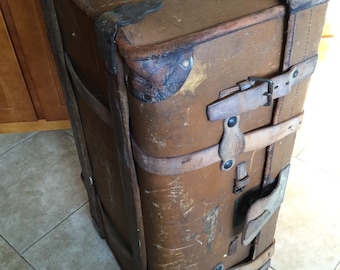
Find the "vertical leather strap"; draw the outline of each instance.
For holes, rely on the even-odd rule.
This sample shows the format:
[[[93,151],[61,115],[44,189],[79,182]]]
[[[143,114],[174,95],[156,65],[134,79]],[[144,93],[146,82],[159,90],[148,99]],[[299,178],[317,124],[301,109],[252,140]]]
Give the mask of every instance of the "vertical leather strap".
[[[287,71],[289,67],[314,55],[317,53],[318,43],[321,36],[327,4],[323,4],[316,6],[307,8],[295,13],[290,14],[288,20],[288,25],[286,43],[283,66],[282,68],[283,72]],[[295,86],[289,96],[285,96],[278,99],[275,107],[273,119],[273,125],[277,124],[301,112],[302,102],[299,100],[305,98],[301,95],[307,86],[301,82]],[[268,156],[264,179],[264,185],[278,174],[280,170],[286,164],[283,164],[287,158],[285,155],[288,150],[286,147],[289,138],[285,138],[280,144],[274,144],[268,147]],[[278,147],[279,151],[273,149]],[[280,162],[280,166],[276,165]]]
[[[296,10],[289,14],[286,33],[287,32],[282,71],[283,72],[287,71],[289,67],[317,53],[318,43],[317,39],[321,37],[322,29],[324,22],[325,10],[328,4],[323,4],[303,9]],[[267,147],[267,157],[263,180],[263,187],[267,186],[279,173],[281,169],[289,161],[295,137],[289,136],[280,141]],[[305,81],[295,86],[289,95],[279,98],[276,102],[272,122],[275,125],[291,117],[292,115],[300,113],[302,109],[303,92],[307,86]],[[259,247],[256,253],[259,254],[265,249],[271,236],[266,239],[261,238],[259,242]]]

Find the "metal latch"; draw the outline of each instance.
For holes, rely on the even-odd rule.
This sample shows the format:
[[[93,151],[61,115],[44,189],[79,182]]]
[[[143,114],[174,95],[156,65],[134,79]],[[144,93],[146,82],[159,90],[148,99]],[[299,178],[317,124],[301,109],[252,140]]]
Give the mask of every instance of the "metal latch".
[[[263,105],[266,106],[270,106],[272,105],[273,95],[274,83],[271,79],[265,78],[260,77],[250,76],[247,80],[240,82],[237,84],[239,88],[240,91],[244,91],[249,89],[254,86],[255,82],[259,82],[268,83],[268,84],[267,93],[266,91],[263,95],[267,96],[267,102]]]
[[[224,120],[223,124],[224,130],[219,146],[218,153],[222,161],[221,164],[221,170],[226,171],[230,170],[234,165],[237,156],[243,152],[246,146],[246,143],[244,135],[240,129],[239,124],[239,116],[235,116]]]
[[[242,162],[236,166],[236,172],[235,183],[233,188],[233,192],[234,194],[238,194],[244,190],[246,186],[250,181],[250,178],[247,172],[247,169],[246,162]]]

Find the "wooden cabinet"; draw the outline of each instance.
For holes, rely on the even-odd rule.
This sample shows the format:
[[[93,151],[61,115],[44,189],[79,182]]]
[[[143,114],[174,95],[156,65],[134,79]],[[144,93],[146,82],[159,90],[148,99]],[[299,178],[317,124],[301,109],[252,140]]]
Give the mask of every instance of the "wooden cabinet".
[[[34,123],[41,120],[48,121],[54,121],[67,120],[68,116],[65,101],[61,89],[53,57],[47,37],[47,33],[39,0],[0,0],[0,112],[0,133],[2,123],[14,123],[31,122],[34,127]]]

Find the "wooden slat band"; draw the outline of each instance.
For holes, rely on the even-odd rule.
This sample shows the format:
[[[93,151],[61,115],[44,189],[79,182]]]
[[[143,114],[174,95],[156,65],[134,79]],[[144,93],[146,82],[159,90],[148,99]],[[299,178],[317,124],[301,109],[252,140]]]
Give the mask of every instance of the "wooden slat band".
[[[73,67],[73,66],[69,57],[65,52],[65,62],[73,84],[74,84],[74,89],[78,91],[78,92],[94,113],[106,124],[111,127],[113,126],[112,123],[112,119],[109,110],[97,99],[95,97],[85,86],[81,81]]]
[[[148,172],[161,175],[176,175],[185,173],[206,167],[221,161],[219,154],[219,144],[211,146],[211,147],[184,155],[172,157],[155,157],[147,154],[140,148],[132,138],[132,147],[135,160],[141,168]],[[303,114],[301,114],[277,125],[266,127],[253,131],[244,134],[245,142],[245,147],[244,152],[249,152],[264,148],[275,141],[278,141],[295,132],[300,128],[302,120]]]
[[[261,84],[244,91],[240,91],[230,96],[225,97],[207,106],[207,113],[209,121],[214,121],[224,119],[254,110],[266,104],[268,100],[266,94],[268,90],[268,83],[261,83]],[[291,90],[292,86],[300,82],[309,76],[314,72],[317,61],[317,55],[316,55],[298,64],[291,67],[289,71],[280,75],[270,78],[273,82],[273,91],[272,98],[275,99],[287,95]]]
[[[105,229],[106,237],[114,247],[113,248],[119,252],[124,258],[130,261],[132,261],[132,252],[128,246],[124,243],[124,241],[121,236],[117,231],[115,228],[113,223],[111,222],[104,209],[101,201],[97,194],[96,193],[96,198],[101,212],[101,216],[102,216]]]

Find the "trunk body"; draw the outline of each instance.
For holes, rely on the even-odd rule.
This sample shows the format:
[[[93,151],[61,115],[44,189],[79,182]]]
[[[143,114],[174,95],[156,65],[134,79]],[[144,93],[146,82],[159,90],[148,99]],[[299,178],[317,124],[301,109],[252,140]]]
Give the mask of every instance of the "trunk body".
[[[82,166],[82,176],[89,195],[91,214],[101,236],[105,237],[123,269],[268,269],[273,251],[275,229],[279,207],[283,199],[296,132],[301,123],[304,101],[310,77],[314,70],[327,5],[326,1],[287,1],[272,0],[246,1],[210,1],[202,0],[172,1],[48,0],[42,2],[53,48],[66,97]]]

